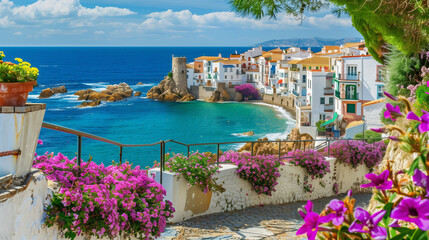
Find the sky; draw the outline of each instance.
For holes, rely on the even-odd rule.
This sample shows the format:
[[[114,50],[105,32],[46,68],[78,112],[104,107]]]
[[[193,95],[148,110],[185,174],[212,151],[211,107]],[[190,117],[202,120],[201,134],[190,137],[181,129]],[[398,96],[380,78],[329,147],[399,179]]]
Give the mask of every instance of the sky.
[[[250,46],[269,40],[278,39],[316,37],[332,38],[361,37],[352,25],[351,21],[348,17],[338,18],[332,14],[330,8],[316,14],[306,14],[303,22],[281,13],[277,19],[264,18],[258,21],[250,16],[243,16],[234,12],[227,0],[87,0],[83,1],[75,0],[0,0],[0,46]]]

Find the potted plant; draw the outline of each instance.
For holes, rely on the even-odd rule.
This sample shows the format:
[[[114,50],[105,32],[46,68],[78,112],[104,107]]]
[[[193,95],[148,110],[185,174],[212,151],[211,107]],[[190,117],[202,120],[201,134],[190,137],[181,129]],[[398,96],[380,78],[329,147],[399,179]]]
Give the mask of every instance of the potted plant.
[[[3,62],[2,60],[4,56],[3,52],[0,52],[0,106],[25,106],[28,96],[29,92],[33,91],[33,87],[36,83],[39,72],[37,68],[31,67],[31,63],[25,62],[21,58],[16,58],[17,64],[9,62]]]

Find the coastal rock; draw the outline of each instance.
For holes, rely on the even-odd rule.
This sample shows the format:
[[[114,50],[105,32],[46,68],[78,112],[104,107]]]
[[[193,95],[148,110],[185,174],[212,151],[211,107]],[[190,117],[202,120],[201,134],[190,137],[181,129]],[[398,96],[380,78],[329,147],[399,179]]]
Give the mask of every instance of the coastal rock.
[[[254,134],[254,132],[252,131],[247,131],[249,132],[245,132],[240,135],[247,136],[253,136]]]
[[[88,103],[82,103],[80,107],[84,107],[97,105],[101,104],[97,101],[114,102],[123,100],[126,98],[133,96],[133,90],[127,83],[122,83],[115,85],[108,85],[105,90],[100,91],[102,92],[97,92],[91,89],[81,90],[73,94],[80,97],[76,100],[93,101]]]
[[[135,91],[134,94],[134,96],[140,96],[143,94],[139,91]]]
[[[241,93],[237,92],[235,99],[235,101],[242,101],[243,97]]]
[[[48,98],[54,95],[54,91],[53,93],[52,89],[48,88],[43,90],[42,90],[39,96],[39,100],[40,99]]]
[[[59,87],[53,87],[52,90],[54,93],[54,94],[63,93],[67,93],[67,90],[65,86],[61,86]]]
[[[81,108],[88,107],[92,107],[97,106],[101,104],[101,101],[99,100],[96,100],[92,101],[83,102],[77,107]]]
[[[263,138],[259,140],[253,144],[253,155],[261,155],[265,154],[278,155],[279,153],[279,146],[278,142],[263,142],[268,140],[268,138]],[[282,155],[287,153],[291,151],[307,149],[312,147],[313,142],[285,142],[280,144],[280,154]],[[283,141],[292,140],[310,140],[312,139],[311,135],[304,133],[305,134],[300,134],[298,129],[296,128],[292,130],[287,139],[283,139]],[[247,143],[237,151],[242,152],[252,152],[252,143]],[[282,139],[277,139],[275,140],[279,141]]]
[[[220,90],[220,99],[223,101],[230,101],[231,99],[231,98],[227,91],[223,88],[221,89]]]
[[[135,85],[144,85],[142,84],[144,83],[140,82]]]
[[[215,90],[212,94],[212,96],[206,101],[211,103],[215,102],[219,102],[221,99],[220,94],[221,96],[221,92],[219,90]]]
[[[182,102],[192,101],[196,100],[194,96],[192,94],[188,94],[184,96],[180,99],[177,101]]]
[[[173,79],[167,76],[158,84],[159,85],[151,88],[147,93],[147,98],[162,101],[168,101],[172,102],[179,101],[192,101],[196,99],[194,96],[186,91],[185,92],[178,89]]]

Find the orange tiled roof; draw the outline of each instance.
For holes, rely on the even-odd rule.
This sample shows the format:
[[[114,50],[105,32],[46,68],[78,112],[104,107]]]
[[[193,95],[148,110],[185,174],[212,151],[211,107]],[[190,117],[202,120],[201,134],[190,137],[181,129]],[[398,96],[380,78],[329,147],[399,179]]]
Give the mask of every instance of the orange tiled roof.
[[[333,51],[331,52],[340,51],[340,46],[326,46],[322,47],[324,48],[326,52]]]
[[[366,45],[365,44],[364,42],[360,42],[356,43],[345,43],[343,47],[341,48],[346,48],[357,47],[362,45]]]
[[[343,56],[340,58],[346,58],[361,57],[371,57],[371,55],[354,55],[352,56]]]
[[[241,58],[241,55],[239,54],[232,54],[231,53],[230,58]]]
[[[219,62],[225,65],[230,65],[241,64],[241,61],[239,60],[227,60],[223,59],[225,60],[220,60]]]
[[[195,60],[199,60],[204,61],[202,60],[211,61],[222,59],[222,57],[205,56],[200,56],[202,57],[195,58]]]
[[[299,61],[297,64],[310,65],[329,65],[330,61],[330,58],[326,57],[315,56],[313,57],[304,59]]]

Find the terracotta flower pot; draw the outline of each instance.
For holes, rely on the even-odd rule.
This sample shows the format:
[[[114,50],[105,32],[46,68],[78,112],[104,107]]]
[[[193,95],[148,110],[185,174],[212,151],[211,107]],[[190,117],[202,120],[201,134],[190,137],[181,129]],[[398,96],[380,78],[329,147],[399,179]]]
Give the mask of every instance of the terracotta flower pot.
[[[31,92],[35,83],[34,81],[32,82],[28,82],[20,83],[22,82],[2,83],[0,81],[0,106],[25,106],[28,96],[29,92]]]

